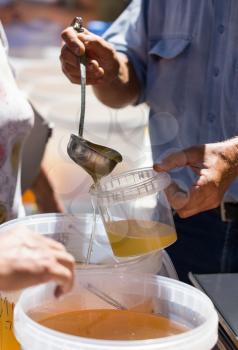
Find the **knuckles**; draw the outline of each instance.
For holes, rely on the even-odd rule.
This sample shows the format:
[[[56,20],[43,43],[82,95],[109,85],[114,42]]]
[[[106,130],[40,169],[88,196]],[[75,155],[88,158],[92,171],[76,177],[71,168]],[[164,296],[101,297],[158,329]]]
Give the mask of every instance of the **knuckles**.
[[[72,28],[69,27],[65,29],[61,32],[61,36],[63,40],[65,40],[69,38],[70,36],[71,31],[72,33]]]

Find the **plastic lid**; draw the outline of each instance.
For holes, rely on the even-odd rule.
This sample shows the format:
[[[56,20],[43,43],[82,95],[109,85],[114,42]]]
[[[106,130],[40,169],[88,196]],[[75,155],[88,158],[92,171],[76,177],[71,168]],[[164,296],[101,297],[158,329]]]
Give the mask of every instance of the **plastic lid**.
[[[166,173],[157,173],[151,168],[146,168],[138,169],[127,172],[125,172],[113,177],[109,176],[104,178],[96,185],[91,187],[90,192],[92,196],[98,200],[100,200],[100,204],[107,205],[125,201],[139,198],[163,191],[164,189],[168,187],[171,182],[170,176]]]

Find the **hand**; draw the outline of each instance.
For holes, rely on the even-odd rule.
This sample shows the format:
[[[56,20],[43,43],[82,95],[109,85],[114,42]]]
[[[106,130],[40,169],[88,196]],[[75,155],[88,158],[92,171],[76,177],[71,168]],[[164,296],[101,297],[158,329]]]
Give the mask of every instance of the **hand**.
[[[72,256],[67,253],[63,245],[57,242],[33,232],[32,232],[21,226],[20,226],[15,229],[4,233],[0,235],[0,290],[6,291],[22,289],[33,285],[47,282],[53,279],[58,285],[55,294],[58,296],[69,291],[72,287],[74,274],[74,260]]]
[[[100,83],[109,83],[115,79],[119,73],[119,64],[116,52],[111,45],[102,38],[89,32],[85,28],[83,33],[78,33],[71,27],[69,27],[62,32],[62,37],[65,43],[62,49],[60,58],[63,72],[69,79],[73,83],[80,84],[80,80],[79,57],[85,53],[87,61],[86,65],[87,73],[87,84],[91,84],[94,85]]]
[[[224,194],[237,175],[238,161],[238,157],[237,138],[225,142],[195,146],[172,154],[167,157],[159,164],[154,164],[154,169],[159,172],[162,171],[169,171],[175,168],[188,166],[199,176],[187,195],[176,186],[174,183],[167,191],[168,199],[174,209],[176,209],[180,217],[185,218],[196,214],[200,212],[218,207],[223,198]]]

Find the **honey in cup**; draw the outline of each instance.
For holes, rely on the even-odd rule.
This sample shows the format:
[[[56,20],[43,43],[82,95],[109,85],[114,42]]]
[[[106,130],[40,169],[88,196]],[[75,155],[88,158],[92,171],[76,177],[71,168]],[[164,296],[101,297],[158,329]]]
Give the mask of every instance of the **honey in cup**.
[[[48,328],[64,333],[76,336],[105,340],[138,340],[155,339],[180,334],[190,330],[183,325],[166,318],[162,316],[127,310],[103,309],[93,309],[91,310],[83,310],[56,314],[39,321],[40,324]]]
[[[112,177],[107,177],[102,179],[95,185],[91,187],[90,192],[94,208],[98,209],[105,227],[113,252],[116,257],[122,258],[138,256],[166,248],[175,242],[177,238],[173,218],[172,211],[165,194],[165,190],[171,182],[170,176],[165,173],[157,173],[151,168],[142,168],[123,173]]]
[[[176,241],[177,235],[174,227],[160,222],[155,221],[135,220],[120,220],[106,223],[105,227],[113,252],[115,256],[120,257],[134,256],[145,254],[154,251],[163,249],[169,246]]]

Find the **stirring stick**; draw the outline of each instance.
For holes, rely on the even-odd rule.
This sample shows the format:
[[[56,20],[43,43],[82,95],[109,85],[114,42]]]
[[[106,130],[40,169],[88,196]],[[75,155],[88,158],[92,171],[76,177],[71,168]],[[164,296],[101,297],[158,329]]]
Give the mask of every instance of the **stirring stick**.
[[[116,300],[107,294],[103,292],[91,284],[90,283],[85,286],[87,290],[91,292],[92,293],[97,296],[104,301],[118,309],[127,310],[127,308],[125,307]]]

